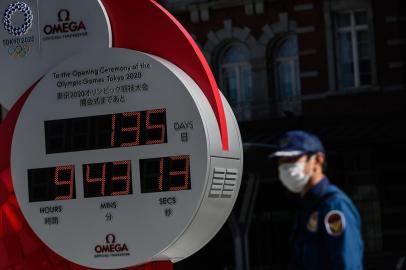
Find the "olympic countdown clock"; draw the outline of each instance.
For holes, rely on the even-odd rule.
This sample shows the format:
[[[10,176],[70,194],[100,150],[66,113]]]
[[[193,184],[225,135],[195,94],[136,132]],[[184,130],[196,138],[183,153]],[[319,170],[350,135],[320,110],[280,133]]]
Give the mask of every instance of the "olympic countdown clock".
[[[11,159],[11,169],[14,188],[21,209],[31,227],[44,243],[61,256],[77,264],[98,269],[115,269],[133,266],[156,260],[169,260],[176,262],[194,253],[206,244],[218,231],[226,220],[235,202],[239,190],[242,173],[242,145],[237,123],[228,103],[223,99],[229,134],[229,151],[223,151],[220,131],[215,115],[206,97],[200,88],[185,72],[162,58],[132,50],[120,49],[102,49],[89,52],[72,57],[56,67],[45,76],[32,91],[20,113],[13,137]]]

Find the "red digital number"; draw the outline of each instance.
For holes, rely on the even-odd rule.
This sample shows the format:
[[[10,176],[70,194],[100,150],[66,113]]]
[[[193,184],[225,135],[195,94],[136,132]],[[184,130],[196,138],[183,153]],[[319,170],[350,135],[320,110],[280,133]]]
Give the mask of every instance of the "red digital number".
[[[104,162],[102,165],[101,172],[101,176],[99,177],[91,177],[90,174],[91,169],[91,165],[86,165],[86,182],[89,183],[100,183],[101,187],[101,195],[104,196],[105,194],[106,176],[106,165]]]
[[[118,176],[112,176],[112,183],[115,181],[125,181],[125,190],[121,191],[112,192],[111,195],[115,196],[116,195],[127,195],[130,193],[131,175],[131,165],[130,161],[120,161],[118,162],[113,162],[113,166],[126,165],[126,175]]]
[[[120,145],[123,147],[127,147],[136,146],[140,144],[140,138],[141,118],[141,113],[139,112],[132,112],[128,113],[124,113],[123,112],[122,117],[134,117],[136,122],[135,126],[131,127],[123,128],[121,128],[121,133],[133,133],[134,131],[134,137],[135,137],[133,142],[123,143]]]
[[[149,130],[159,129],[161,135],[159,139],[151,140],[147,140],[146,142],[147,146],[149,144],[161,144],[165,142],[165,138],[166,130],[165,124],[151,124],[150,122],[151,114],[160,114],[165,112],[167,110],[165,109],[155,109],[157,110],[153,110],[147,111],[146,116],[146,129]]]
[[[63,186],[69,186],[69,194],[67,195],[56,196],[54,200],[68,200],[73,198],[74,180],[74,176],[75,172],[73,164],[72,166],[60,166],[56,167],[55,172],[54,182],[56,186],[56,187]],[[60,179],[60,172],[62,172],[63,171],[68,171],[69,175],[68,179]]]
[[[163,191],[164,173],[164,162],[165,158],[161,158],[160,161],[160,168],[159,185],[159,191]]]
[[[189,170],[190,164],[190,160],[189,156],[179,156],[175,157],[170,157],[170,160],[173,161],[185,161],[185,166],[184,170],[178,171],[170,171],[169,174],[170,177],[179,176],[183,176],[184,180],[184,184],[180,186],[172,187],[170,187],[169,191],[176,191],[187,190],[189,186],[189,180],[190,182],[189,176],[190,168]]]
[[[115,145],[115,137],[116,121],[116,115],[112,115],[112,124],[111,139],[111,146],[114,147]]]

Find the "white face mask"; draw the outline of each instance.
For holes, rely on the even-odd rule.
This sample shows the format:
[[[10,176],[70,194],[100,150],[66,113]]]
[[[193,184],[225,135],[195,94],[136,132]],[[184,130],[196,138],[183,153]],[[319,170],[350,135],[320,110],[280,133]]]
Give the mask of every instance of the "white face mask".
[[[306,175],[304,171],[305,166],[305,162],[299,162],[295,163],[284,163],[279,166],[279,177],[284,186],[289,190],[294,193],[301,193],[311,177],[311,173]]]

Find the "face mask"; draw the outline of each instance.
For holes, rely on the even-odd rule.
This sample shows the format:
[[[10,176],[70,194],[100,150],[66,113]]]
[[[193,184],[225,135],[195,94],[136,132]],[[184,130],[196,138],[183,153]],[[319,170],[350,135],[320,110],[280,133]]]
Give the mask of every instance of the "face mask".
[[[297,163],[286,163],[279,165],[279,177],[284,186],[289,190],[294,193],[301,193],[308,182],[311,176],[311,174],[306,175],[304,171],[305,166],[305,162],[299,162]]]

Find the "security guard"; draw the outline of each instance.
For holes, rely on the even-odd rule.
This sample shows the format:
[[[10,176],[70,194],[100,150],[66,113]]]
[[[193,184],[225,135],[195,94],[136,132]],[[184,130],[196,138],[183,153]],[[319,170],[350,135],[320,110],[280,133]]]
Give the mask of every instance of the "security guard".
[[[350,199],[338,188],[330,183],[328,179],[324,174],[326,164],[324,147],[317,136],[303,131],[292,131],[285,134],[280,141],[280,149],[271,157],[277,157],[279,164],[279,177],[283,185],[292,192],[301,194],[300,206],[296,218],[292,240],[292,256],[289,269],[312,270],[363,270],[363,243],[360,229],[361,225],[359,213]]]

